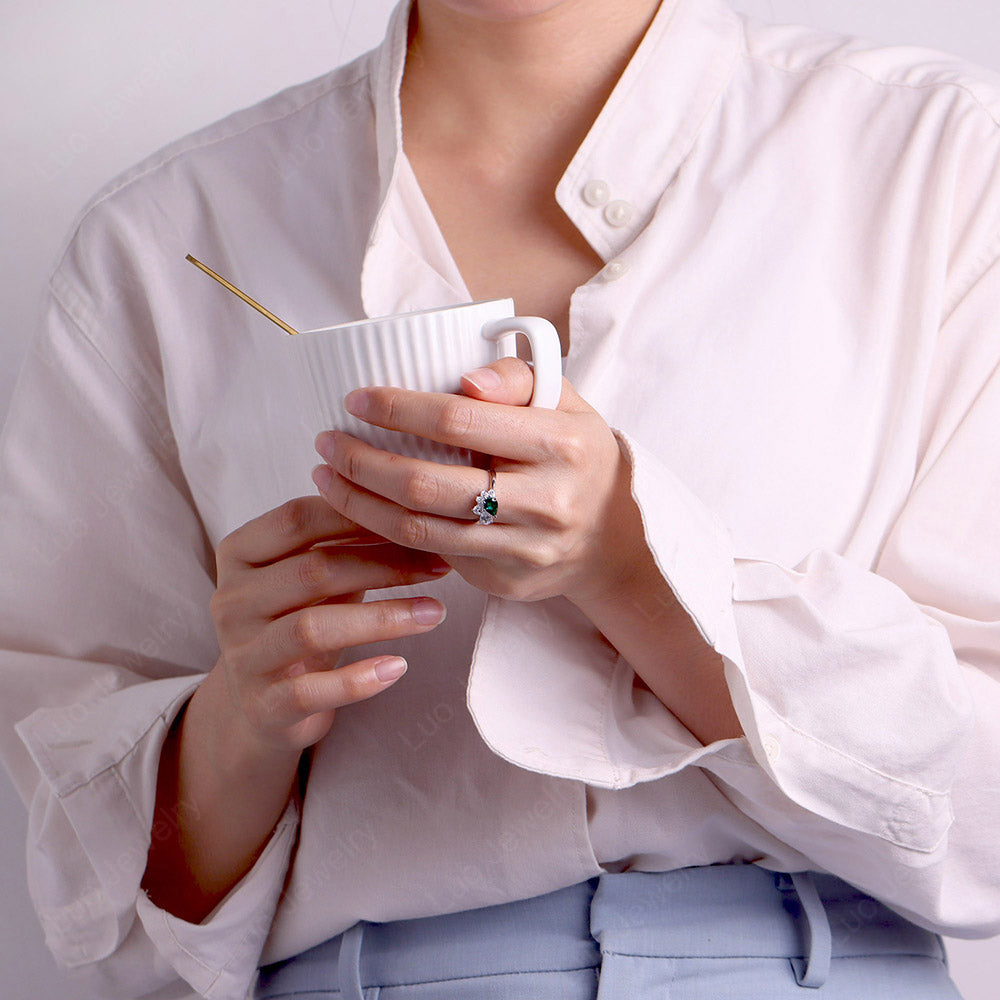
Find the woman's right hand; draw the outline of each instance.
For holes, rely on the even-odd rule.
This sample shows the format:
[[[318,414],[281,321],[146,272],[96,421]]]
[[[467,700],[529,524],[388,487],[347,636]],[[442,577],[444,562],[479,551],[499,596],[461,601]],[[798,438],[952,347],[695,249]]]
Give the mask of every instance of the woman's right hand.
[[[363,659],[333,669],[343,650],[366,643],[396,639],[432,630],[446,615],[442,604],[426,596],[363,602],[364,591],[430,581],[447,573],[450,567],[437,556],[395,545],[353,524],[318,497],[299,497],[251,521],[224,538],[217,548],[217,590],[210,607],[222,653],[214,671],[221,671],[237,719],[261,748],[297,752],[317,742],[330,729],[336,709],[371,697],[390,686],[407,668],[402,658],[386,655]]]
[[[354,525],[317,496],[297,498],[251,521],[224,538],[217,550],[217,591],[210,604],[221,652],[216,664],[192,696],[165,739],[159,762],[154,825],[143,886],[153,903],[190,922],[200,922],[252,867],[283,813],[295,783],[301,752],[325,736],[337,709],[385,691],[406,667],[399,657],[377,656],[335,667],[341,652],[349,647],[428,632],[444,618],[444,606],[427,596],[363,602],[364,591],[418,583],[442,576],[449,567],[436,556],[397,546]]]

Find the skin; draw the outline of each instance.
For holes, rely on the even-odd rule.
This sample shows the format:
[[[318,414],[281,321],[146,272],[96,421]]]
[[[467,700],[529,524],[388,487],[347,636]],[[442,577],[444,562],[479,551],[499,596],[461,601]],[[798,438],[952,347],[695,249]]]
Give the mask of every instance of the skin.
[[[473,300],[513,296],[521,314],[546,316],[559,329],[564,354],[569,353],[569,304],[572,293],[602,268],[603,262],[560,209],[554,197],[556,185],[611,92],[652,19],[657,3],[650,0],[536,0],[423,0],[412,23],[410,50],[401,90],[404,149]]]
[[[430,597],[360,603],[366,590],[418,583],[439,577],[449,569],[439,558],[380,540],[342,517],[318,496],[295,499],[243,526],[222,541],[217,550],[218,587],[210,606],[222,653],[172,729],[161,752],[154,831],[142,887],[159,906],[191,922],[200,922],[253,865],[283,812],[295,786],[301,753],[328,732],[338,709],[380,693],[397,680],[407,665],[401,658],[389,656],[364,659],[332,670],[343,650],[359,644],[428,632],[444,619],[445,608]]]
[[[323,432],[317,439],[317,450],[327,462],[313,471],[318,489],[333,507],[353,521],[403,545],[438,553],[473,586],[512,600],[531,601],[562,595],[576,605],[633,667],[640,685],[652,691],[703,743],[739,736],[742,731],[725,684],[722,660],[705,641],[660,574],[645,540],[640,513],[631,496],[629,464],[609,426],[565,381],[557,411],[526,408],[532,385],[531,369],[519,359],[504,359],[463,379],[464,396],[419,393],[386,387],[357,390],[346,398],[347,409],[366,422],[493,454],[501,505],[500,520],[486,528],[470,522],[470,501],[485,484],[482,470],[457,468],[390,454],[340,432]],[[497,376],[493,388],[483,388],[491,372]]]
[[[721,660],[704,642],[655,567],[629,487],[629,466],[611,429],[565,380],[557,411],[529,410],[530,368],[508,358],[463,378],[463,397],[412,393],[381,387],[353,393],[347,406],[364,420],[495,455],[502,517],[487,528],[471,522],[470,501],[485,485],[482,471],[399,458],[343,434],[321,433],[316,446],[324,462],[313,474],[321,496],[300,498],[237,529],[217,549],[218,587],[211,609],[222,653],[169,734],[161,756],[153,840],[142,885],[156,904],[192,922],[201,921],[253,865],[295,790],[302,752],[325,735],[341,708],[378,694],[397,679],[384,672],[401,662],[390,655],[351,663],[350,647],[430,631],[446,611],[430,598],[360,602],[367,590],[432,580],[452,567],[476,587],[519,601],[562,595],[577,605],[635,669],[638,685],[648,687],[703,743],[741,733],[724,681]],[[401,93],[405,150],[473,300],[513,296],[521,313],[546,316],[558,327],[565,351],[571,350],[570,296],[604,264],[557,207],[552,191],[649,25],[657,3],[645,0],[419,0]]]

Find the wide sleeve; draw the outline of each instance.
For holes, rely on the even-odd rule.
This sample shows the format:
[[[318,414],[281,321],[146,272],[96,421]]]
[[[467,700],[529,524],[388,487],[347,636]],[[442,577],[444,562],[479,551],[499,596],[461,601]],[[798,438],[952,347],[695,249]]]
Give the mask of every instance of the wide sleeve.
[[[746,736],[702,746],[653,696],[634,690],[629,666],[566,601],[526,607],[493,599],[484,620],[468,698],[481,733],[495,751],[524,767],[614,790],[699,765],[742,812],[816,865],[846,879],[924,924],[949,934],[983,936],[1000,932],[1000,535],[1000,338],[996,337],[1000,267],[992,265],[945,319],[934,376],[927,386],[920,460],[906,501],[885,526],[880,552],[870,566],[819,547],[794,566],[740,557],[722,524],[657,457],[622,435],[632,462],[632,488],[651,550],[664,577],[705,638],[725,660],[726,679]]]
[[[765,563],[736,563],[733,595],[742,659],[730,668],[733,697],[748,729],[749,747],[727,747],[709,765],[725,792],[748,815],[822,865],[942,932],[966,937],[1000,932],[1000,623],[1000,341],[996,311],[1000,296],[1000,265],[993,263],[950,313],[941,331],[938,363],[926,394],[923,453],[906,502],[892,524],[871,573],[822,551],[791,570]]]
[[[181,996],[184,981],[205,997],[243,1000],[282,888],[297,827],[296,806],[290,806],[254,868],[201,925],[190,925],[156,908],[139,888],[151,839],[167,832],[153,823],[159,751],[170,724],[219,654],[207,605],[214,588],[214,557],[180,467],[164,404],[157,400],[151,377],[140,377],[99,348],[75,312],[71,294],[55,281],[41,333],[28,352],[0,443],[0,724],[2,757],[29,812],[27,856],[29,888],[50,949],[60,964],[91,983],[94,997]]]

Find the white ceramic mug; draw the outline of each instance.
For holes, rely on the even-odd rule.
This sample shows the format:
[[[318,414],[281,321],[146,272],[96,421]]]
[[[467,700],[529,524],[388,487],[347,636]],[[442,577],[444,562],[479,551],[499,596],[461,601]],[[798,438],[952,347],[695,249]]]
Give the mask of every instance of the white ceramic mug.
[[[555,409],[560,398],[562,373],[560,341],[556,329],[544,318],[515,316],[513,300],[495,300],[358,321],[300,333],[285,340],[302,365],[311,398],[307,399],[317,431],[332,428],[343,430],[382,449],[434,461],[455,464],[482,464],[473,453],[408,434],[377,428],[346,413],[342,399],[355,388],[380,384],[427,392],[459,393],[461,375],[505,356],[516,356],[516,334],[524,334],[530,345],[535,384],[529,405]]]

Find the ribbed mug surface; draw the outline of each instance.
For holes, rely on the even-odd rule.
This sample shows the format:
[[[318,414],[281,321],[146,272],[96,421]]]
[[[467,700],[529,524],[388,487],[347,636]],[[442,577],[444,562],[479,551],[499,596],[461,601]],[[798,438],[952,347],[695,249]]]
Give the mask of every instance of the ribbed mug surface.
[[[488,321],[513,317],[513,300],[507,299],[377,318],[302,333],[287,340],[302,365],[307,391],[307,400],[318,429],[338,428],[385,450],[442,463],[483,465],[482,459],[466,450],[445,445],[417,436],[379,428],[355,418],[343,408],[343,398],[352,390],[363,386],[388,385],[428,392],[459,393],[461,375],[502,357],[516,354],[516,334],[505,337],[497,344],[482,337],[482,328]]]

